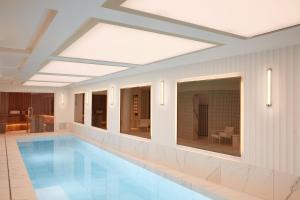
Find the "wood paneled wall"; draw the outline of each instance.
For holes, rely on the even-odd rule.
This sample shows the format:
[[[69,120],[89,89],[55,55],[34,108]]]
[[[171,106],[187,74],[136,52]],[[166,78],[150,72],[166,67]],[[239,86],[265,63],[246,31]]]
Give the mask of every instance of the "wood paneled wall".
[[[33,107],[34,111],[34,115],[54,115],[54,94],[52,93],[33,93],[31,94],[32,98],[31,97],[32,101],[31,106]]]
[[[13,93],[8,93],[8,112],[11,111],[15,110],[18,111],[27,111],[27,110],[31,105],[31,93],[19,93],[11,92]]]

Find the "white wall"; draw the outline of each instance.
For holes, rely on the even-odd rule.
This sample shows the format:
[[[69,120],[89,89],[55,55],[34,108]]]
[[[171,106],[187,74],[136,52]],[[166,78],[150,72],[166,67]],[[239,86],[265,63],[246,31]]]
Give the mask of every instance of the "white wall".
[[[73,124],[73,130],[94,138],[119,150],[176,168],[201,178],[267,199],[286,199],[299,177],[289,175],[300,175],[300,106],[298,102],[300,102],[300,46],[292,46],[287,48],[275,49],[202,63],[165,70],[157,71],[100,82],[92,84],[62,89],[55,89],[35,87],[20,87],[13,85],[0,85],[0,91],[21,92],[55,92],[55,130],[58,130],[59,124],[73,122],[74,110],[74,93],[81,92],[86,92],[85,114],[85,125]],[[180,79],[220,74],[237,73],[243,76],[244,94],[242,102],[244,106],[243,120],[244,124],[242,131],[243,154],[241,159],[234,157],[176,145],[176,81]],[[151,92],[152,139],[148,140],[126,135],[120,133],[119,87],[134,86],[146,83],[152,84]],[[108,89],[108,131],[91,128],[91,91]],[[270,109],[266,107],[266,69],[270,66],[273,70],[273,105]],[[160,79],[165,81],[165,105],[160,105]],[[114,87],[114,104],[110,105],[111,93],[110,87]],[[299,192],[292,196],[299,200]],[[61,101],[62,93],[64,97],[64,105]]]
[[[300,46],[293,46],[284,48],[271,50],[218,60],[156,72],[152,72],[148,73],[101,82],[84,86],[80,86],[74,87],[70,93],[86,91],[90,94],[92,90],[115,87],[115,91],[114,106],[109,106],[108,113],[108,130],[109,134],[119,134],[119,88],[128,85],[133,85],[147,83],[152,83],[152,138],[150,143],[160,144],[176,148],[176,81],[183,78],[198,77],[210,75],[233,73],[238,72],[242,74],[244,86],[244,116],[243,146],[244,150],[241,160],[237,159],[240,162],[249,164],[269,169],[273,169],[294,174],[300,174],[300,135],[298,126],[300,109],[297,103],[300,99],[299,94],[300,58]],[[266,107],[266,69],[270,67],[273,69],[273,105],[270,109]],[[165,105],[161,106],[159,102],[160,89],[159,91],[160,80],[165,80]],[[215,155],[219,157],[236,160],[235,158],[213,153],[208,153],[201,150],[196,150],[201,154]],[[86,109],[86,125],[90,127],[90,112],[91,102]],[[69,98],[73,109],[73,94]]]

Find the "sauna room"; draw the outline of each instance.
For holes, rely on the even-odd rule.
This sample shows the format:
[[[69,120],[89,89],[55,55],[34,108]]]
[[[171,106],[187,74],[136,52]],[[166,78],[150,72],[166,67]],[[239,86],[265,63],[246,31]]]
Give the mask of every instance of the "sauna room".
[[[10,92],[0,92],[0,102],[1,106],[0,113],[0,133],[9,133],[48,132],[54,131],[54,93],[32,93]]]

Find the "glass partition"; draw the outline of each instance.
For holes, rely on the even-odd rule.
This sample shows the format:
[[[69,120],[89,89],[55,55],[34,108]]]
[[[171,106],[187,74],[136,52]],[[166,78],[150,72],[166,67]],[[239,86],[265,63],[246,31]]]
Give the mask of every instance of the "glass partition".
[[[234,78],[226,78],[220,79],[183,82],[177,84],[177,143],[181,145],[217,152],[236,156],[240,156],[240,139],[241,132],[240,128],[241,106],[241,77],[236,77]]]
[[[144,86],[142,87],[127,88],[121,89],[121,98],[120,107],[121,105],[120,121],[121,133],[128,134],[140,137],[147,138],[151,138],[151,132],[150,134],[151,124],[151,86]]]
[[[50,132],[54,131],[54,93],[31,93],[9,92],[0,92],[0,133],[9,132]]]
[[[53,132],[54,130],[54,94],[52,93],[31,93],[31,107],[29,108],[28,113],[30,124],[30,132]]]
[[[104,129],[107,129],[107,91],[96,91],[92,93],[92,126]]]

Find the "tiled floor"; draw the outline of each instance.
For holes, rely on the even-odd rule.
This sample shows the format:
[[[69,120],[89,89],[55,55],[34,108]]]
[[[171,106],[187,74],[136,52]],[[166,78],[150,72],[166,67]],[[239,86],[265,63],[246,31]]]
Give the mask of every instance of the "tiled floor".
[[[5,136],[6,135],[0,135],[0,194],[1,200],[9,200],[10,198],[9,182],[8,175],[7,157],[6,154]]]
[[[14,200],[35,200],[36,196],[27,172],[17,145],[16,140],[17,137],[13,136],[7,136],[6,138],[7,150],[9,173],[10,182],[11,198]]]
[[[140,166],[159,174],[187,187],[205,194],[214,194],[215,197],[223,197],[220,199],[230,199],[235,200],[239,199],[248,200],[258,200],[260,199],[244,193],[232,190],[228,188],[191,176],[185,174],[176,170],[171,169],[167,167],[131,156],[102,145],[94,140],[83,134],[74,134],[77,136],[95,145],[107,150],[135,163]],[[41,134],[11,134],[6,137],[6,143],[8,155],[8,165],[10,177],[11,189],[11,199],[18,200],[35,200],[37,197],[32,186],[16,142],[17,138],[24,138],[37,137],[53,135],[70,134],[68,133],[45,133]],[[1,179],[0,192],[1,200],[10,199],[9,192],[9,188],[6,161],[5,146],[5,138],[3,135],[0,139],[0,146],[1,150],[0,159],[1,165],[0,171]]]

